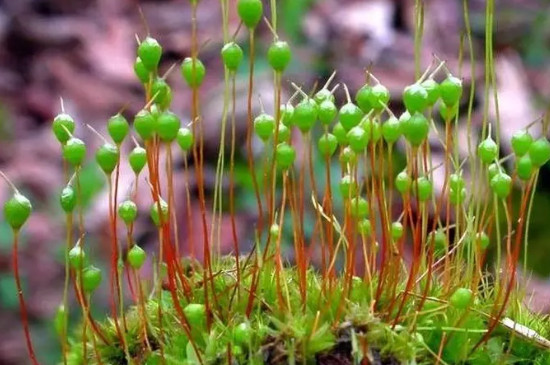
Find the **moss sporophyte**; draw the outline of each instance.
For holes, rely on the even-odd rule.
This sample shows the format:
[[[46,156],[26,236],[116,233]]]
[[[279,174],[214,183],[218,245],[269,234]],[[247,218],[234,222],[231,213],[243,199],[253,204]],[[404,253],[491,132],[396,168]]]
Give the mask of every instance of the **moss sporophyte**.
[[[52,135],[61,145],[67,179],[60,188],[59,203],[66,218],[65,285],[55,323],[64,364],[251,364],[340,363],[464,364],[517,363],[549,364],[548,318],[531,312],[523,304],[522,280],[516,276],[517,262],[528,244],[529,219],[540,168],[550,160],[550,142],[546,139],[548,117],[539,122],[543,133],[535,133],[528,121],[511,139],[512,154],[506,157],[498,125],[484,118],[478,146],[462,157],[456,147],[461,118],[472,118],[463,108],[464,101],[463,69],[452,71],[438,59],[396,96],[369,70],[361,87],[351,91],[332,74],[321,88],[309,91],[306,85],[287,84],[293,95],[287,99],[282,87],[294,62],[291,44],[278,36],[277,0],[271,0],[268,15],[261,0],[221,0],[223,40],[217,53],[223,66],[224,101],[220,121],[219,153],[212,186],[206,186],[205,130],[199,89],[221,75],[207,70],[211,62],[201,62],[201,35],[196,13],[202,2],[191,0],[191,50],[180,65],[181,77],[190,92],[191,103],[185,117],[171,110],[173,92],[166,78],[158,74],[163,60],[163,47],[150,33],[138,42],[133,70],[146,95],[135,116],[113,115],[106,123],[108,138],[94,131],[103,140],[94,157],[107,182],[109,243],[107,263],[97,259],[93,233],[85,232],[82,169],[90,163],[84,136],[75,136],[77,121],[63,111],[52,121]],[[4,218],[13,231],[13,265],[27,347],[33,364],[38,364],[31,338],[17,261],[18,237],[32,213],[31,202],[2,174],[14,194],[4,204]],[[262,56],[273,71],[273,104],[255,114],[255,63]],[[256,211],[248,236],[237,229],[239,193],[252,195]],[[235,82],[244,72],[247,76],[246,120],[237,120]],[[221,227],[224,216],[229,216],[232,255],[221,255]],[[230,13],[237,12],[248,39],[239,44],[229,28]],[[109,318],[100,320],[92,306],[108,291]],[[119,181],[122,165],[128,164],[136,178],[129,190]],[[274,39],[256,49],[256,31],[265,24]],[[148,225],[155,233],[151,245],[135,233],[137,225]],[[416,64],[420,58],[422,13],[416,15]],[[430,155],[435,142],[443,153],[442,163],[434,165]],[[70,291],[81,318],[78,324],[68,322],[72,311]],[[393,101],[401,96],[406,110],[396,118]],[[245,141],[237,143],[236,126],[246,125]],[[174,149],[185,156],[183,166],[174,164]],[[151,196],[138,195],[138,184],[145,184]],[[488,0],[487,21],[491,25],[493,1]],[[247,178],[236,168],[244,163],[248,166]],[[492,51],[485,54],[487,66],[493,64]],[[241,145],[246,161],[241,161],[237,150]],[[183,199],[186,209],[175,205]]]

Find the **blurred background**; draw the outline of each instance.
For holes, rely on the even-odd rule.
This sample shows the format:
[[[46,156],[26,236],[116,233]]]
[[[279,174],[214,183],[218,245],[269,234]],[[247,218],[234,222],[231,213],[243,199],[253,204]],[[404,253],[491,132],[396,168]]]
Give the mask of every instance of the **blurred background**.
[[[63,281],[64,217],[58,205],[58,194],[64,183],[59,145],[50,131],[51,120],[60,110],[60,96],[64,101],[65,110],[78,121],[76,135],[86,141],[90,152],[102,142],[82,125],[87,122],[104,134],[107,118],[123,108],[129,120],[143,105],[144,95],[132,69],[136,45],[135,34],[142,38],[148,33],[138,9],[141,8],[151,33],[165,48],[160,70],[164,71],[190,54],[190,8],[188,0],[141,1],[129,0],[0,0],[0,167],[33,202],[35,212],[21,235],[20,260],[34,341],[43,364],[55,364],[59,358],[59,350],[51,319],[62,298]],[[334,69],[338,71],[337,81],[356,91],[364,82],[364,69],[370,66],[378,79],[389,88],[392,95],[391,108],[397,113],[402,110],[400,97],[403,87],[414,81],[414,0],[278,0],[281,38],[288,40],[293,48],[294,58],[285,78],[310,87],[326,79]],[[550,2],[545,0],[499,0],[496,7],[494,40],[495,62],[503,139],[547,112],[550,104]],[[477,83],[472,117],[474,128],[480,128],[483,112],[485,0],[468,0],[475,58],[473,76],[467,49],[459,72],[459,50],[464,29],[463,2],[458,0],[426,0],[424,41],[422,51],[422,68],[428,67],[434,54],[447,61],[450,69],[463,77],[467,90],[474,79]],[[198,13],[201,58],[207,67],[207,77],[201,91],[206,135],[206,190],[211,193],[214,179],[223,95],[223,69],[219,56],[221,45],[221,20],[219,0],[201,0]],[[550,170],[544,167],[533,212],[529,246],[529,274],[534,273],[527,293],[536,293],[530,303],[533,309],[550,312],[550,223]],[[11,231],[3,219],[0,223],[0,365],[27,364],[27,360],[15,288],[10,265]],[[98,261],[108,253],[107,197],[105,178],[93,162],[83,169],[83,186],[86,220],[87,241]],[[243,156],[236,162],[239,214],[237,220],[239,234],[248,238],[254,218],[255,202]],[[267,110],[272,110],[272,76],[264,56],[272,37],[264,23],[260,25],[256,92],[261,95]],[[173,110],[189,121],[190,96],[177,69],[166,77],[174,93]],[[244,134],[246,110],[246,67],[242,67],[237,77],[237,115],[240,135]],[[143,219],[135,235],[141,246],[150,249],[155,245],[155,232],[147,217],[147,202],[142,202]],[[101,317],[108,295],[104,289],[94,300],[94,309]],[[124,193],[131,186],[133,175],[123,167],[121,181]],[[5,201],[11,193],[6,184],[0,184],[0,201]],[[230,235],[222,235],[221,247],[227,250],[231,247]],[[238,25],[233,3],[230,26],[233,31]],[[246,32],[240,31],[238,38],[246,51]],[[229,217],[222,217],[222,231],[229,228]],[[184,170],[178,167],[175,178],[180,181]],[[197,205],[192,204],[190,215],[198,214]],[[181,197],[185,192],[181,183],[176,188]],[[494,118],[495,110],[491,106],[489,113]],[[179,167],[183,157],[177,156]]]

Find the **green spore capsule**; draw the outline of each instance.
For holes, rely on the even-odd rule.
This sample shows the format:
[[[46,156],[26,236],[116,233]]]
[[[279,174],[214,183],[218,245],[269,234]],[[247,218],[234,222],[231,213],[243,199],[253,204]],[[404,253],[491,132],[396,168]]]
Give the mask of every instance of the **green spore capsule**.
[[[302,133],[307,133],[312,128],[316,121],[318,117],[318,105],[314,100],[310,98],[306,98],[296,105],[294,109],[293,120],[293,124],[299,128]]]
[[[203,81],[206,74],[206,70],[204,64],[198,58],[194,63],[192,58],[188,57],[184,59],[181,65],[181,73],[188,86],[193,89],[201,86]]]
[[[350,200],[350,213],[354,218],[363,219],[368,217],[369,213],[369,205],[366,199],[362,197],[355,197]]]
[[[354,127],[358,125],[363,117],[364,113],[362,111],[358,106],[353,103],[349,102],[341,107],[339,113],[340,123],[346,131],[350,131]]]
[[[356,163],[357,159],[357,154],[348,146],[341,150],[340,156],[339,158],[341,163],[345,165],[350,164],[350,165],[354,165]]]
[[[291,60],[292,56],[291,50],[287,42],[277,40],[272,43],[268,50],[267,58],[270,65],[274,71],[279,72],[283,72],[287,67]]]
[[[161,198],[159,198],[159,203],[155,202],[151,205],[150,214],[152,220],[157,227],[159,227],[163,224],[166,224],[169,220],[169,208],[167,203]],[[163,214],[159,215],[159,206],[160,204],[160,209],[162,213]]]
[[[32,210],[32,206],[30,201],[24,196],[20,193],[16,191],[13,195],[9,200],[5,202],[3,209],[4,217],[6,221],[9,225],[14,231],[18,231],[26,222],[31,214]]]
[[[279,125],[277,136],[277,143],[282,142],[289,142],[291,137],[291,131],[288,127],[281,123]]]
[[[275,158],[278,167],[285,170],[289,168],[293,165],[296,155],[295,149],[291,146],[286,143],[281,143],[277,145]]]
[[[178,130],[178,134],[177,135],[176,140],[182,151],[186,152],[190,150],[193,145],[194,141],[194,137],[192,132],[189,128],[185,127],[183,127]]]
[[[101,270],[94,266],[89,266],[83,270],[82,275],[82,288],[86,293],[90,293],[96,290],[100,285],[102,281],[102,274]]]
[[[395,186],[398,191],[402,194],[410,193],[408,192],[410,191],[412,184],[412,178],[408,175],[406,171],[403,171],[398,174],[397,175],[395,179]]]
[[[162,47],[157,40],[153,38],[148,36],[139,44],[137,51],[138,56],[141,60],[146,69],[151,72],[156,70],[160,61],[162,53]]]
[[[458,288],[451,296],[449,301],[452,306],[457,309],[463,310],[469,307],[473,300],[473,293],[470,289],[464,288]]]
[[[237,43],[233,42],[228,42],[230,43],[225,44],[221,51],[221,56],[225,67],[230,71],[235,72],[239,67],[244,57],[243,51],[241,47]]]
[[[517,157],[521,157],[528,153],[532,143],[533,143],[533,138],[530,133],[526,130],[519,130],[514,133],[511,139],[511,143],[512,149]]]
[[[371,89],[370,93],[368,93],[369,104],[371,105],[372,109],[378,112],[383,111],[390,99],[390,95],[389,91],[386,87],[381,84],[375,84]]]
[[[254,123],[254,129],[259,138],[263,141],[267,142],[274,132],[275,126],[275,120],[273,116],[263,113],[255,118]]]
[[[76,205],[77,201],[76,193],[72,187],[67,185],[61,192],[60,197],[60,205],[64,212],[67,213],[71,213],[74,209]]]
[[[270,231],[270,236],[275,240],[279,237],[280,233],[280,227],[278,224],[274,223],[270,226],[270,228],[269,233]]]
[[[326,88],[324,88],[316,92],[314,96],[314,100],[317,102],[319,106],[325,101],[329,101],[333,103],[334,105],[335,99],[335,98],[331,91]]]
[[[411,117],[411,114],[407,111],[406,111],[402,113],[399,118],[399,121],[401,125],[402,130],[403,129],[405,124],[408,122]]]
[[[383,123],[382,128],[382,135],[384,139],[388,144],[392,144],[396,142],[402,136],[401,124],[398,119],[394,117],[391,117]]]
[[[254,332],[248,322],[242,322],[235,327],[233,331],[233,338],[236,345],[247,348],[250,342],[253,336]]]
[[[349,131],[347,135],[349,146],[353,151],[358,153],[365,150],[369,141],[369,137],[365,131],[361,126],[356,126]]]
[[[518,176],[521,180],[528,181],[531,177],[535,169],[530,157],[528,154],[526,154],[516,160],[516,171]]]
[[[488,235],[484,232],[478,232],[476,235],[476,242],[482,250],[486,250],[489,247],[490,243],[490,239]]]
[[[364,118],[361,123],[361,127],[365,132],[369,140],[373,143],[377,143],[382,137],[382,128],[380,124],[377,120],[368,118]]]
[[[498,198],[503,199],[507,197],[510,193],[512,188],[512,180],[510,176],[503,172],[498,172],[490,181],[490,186],[493,191]]]
[[[416,181],[416,185],[414,188],[414,193],[417,194],[418,199],[422,202],[426,201],[431,198],[433,190],[433,185],[431,181],[426,177],[422,176],[423,177],[419,177]]]
[[[460,100],[462,93],[463,88],[461,80],[456,77],[449,75],[445,80],[440,83],[439,90],[440,96],[443,102],[448,106],[452,106],[457,105]]]
[[[416,113],[421,113],[425,111],[429,104],[428,97],[428,93],[425,88],[417,83],[405,87],[403,94],[403,101],[408,112],[412,115]]]
[[[261,19],[263,12],[263,5],[261,0],[239,0],[237,4],[237,11],[240,18],[245,26],[250,29],[254,29],[258,24]]]
[[[205,326],[206,320],[206,308],[203,304],[193,303],[189,303],[184,309],[184,313],[192,329],[199,329]]]
[[[67,325],[67,316],[68,314],[66,309],[64,305],[63,306],[62,304],[58,306],[54,319],[54,327],[57,335],[61,337],[62,336],[64,336],[67,332],[66,323]]]
[[[417,147],[421,145],[427,138],[429,133],[429,123],[426,117],[422,114],[417,112],[410,116],[407,122],[402,124],[402,128],[404,136],[411,145]]]
[[[436,257],[441,257],[446,252],[447,248],[447,239],[446,235],[442,230],[438,229],[438,230],[431,232],[430,233],[427,238],[426,244],[433,247],[433,252]]]
[[[343,126],[339,123],[336,123],[333,128],[332,132],[337,139],[338,142],[340,146],[345,146],[348,144],[347,133]]]
[[[177,138],[181,123],[180,119],[177,115],[170,111],[165,111],[158,116],[157,123],[157,133],[160,139],[165,142],[171,142]]]
[[[137,57],[133,65],[134,73],[138,79],[142,84],[146,84],[149,82],[150,78],[150,72],[147,68],[143,62],[140,57]]]
[[[116,146],[109,143],[105,143],[97,150],[95,155],[96,161],[102,170],[106,174],[111,174],[115,169],[118,164],[120,156],[119,154],[119,150]]]
[[[449,176],[449,184],[450,188],[457,190],[463,189],[465,187],[465,183],[464,179],[461,175],[457,173],[454,173]]]
[[[63,146],[63,158],[73,166],[80,167],[84,161],[86,157],[86,147],[83,141],[75,137],[71,137]]]
[[[439,89],[439,85],[435,80],[431,79],[428,79],[419,84],[426,90],[427,94],[428,106],[432,107],[436,103],[439,98],[440,94]]]
[[[280,107],[280,117],[281,123],[290,128],[291,127],[293,123],[294,113],[294,107],[289,103],[285,103],[287,104],[282,104]]]
[[[141,247],[136,244],[128,251],[127,256],[127,261],[130,266],[134,269],[138,270],[142,267],[145,262],[147,258],[147,254],[146,253]]]
[[[153,82],[151,86],[151,96],[153,101],[162,109],[166,109],[170,106],[172,99],[172,92],[170,87],[166,81],[162,78],[156,78]]]
[[[545,138],[543,137],[538,139],[532,143],[529,149],[529,155],[534,166],[538,168],[542,166],[547,163],[550,159],[550,142]]]
[[[135,203],[133,201],[129,200],[124,200],[126,201],[121,202],[118,207],[118,214],[120,218],[124,221],[126,225],[128,225],[132,223],[136,220],[137,216],[137,207]]]
[[[459,108],[459,104],[456,104],[452,106],[448,106],[444,103],[442,102],[440,103],[439,104],[439,112],[441,117],[444,121],[449,122],[453,120],[456,116],[458,114]]]
[[[322,156],[326,157],[330,157],[331,156],[335,153],[338,146],[338,142],[337,138],[333,134],[327,133],[326,133],[320,137],[318,141],[318,148]]]
[[[75,127],[75,123],[72,117],[65,113],[61,113],[56,116],[53,121],[52,126],[52,130],[55,136],[60,143],[64,144],[71,138],[71,134],[74,133]]]
[[[496,174],[500,172],[500,168],[498,164],[496,163],[491,163],[488,167],[488,174],[489,180],[493,178]]]
[[[242,347],[238,345],[234,345],[232,348],[232,351],[233,355],[236,359],[240,359],[244,354],[244,351]]]
[[[404,233],[404,228],[402,224],[402,223],[395,221],[397,222],[393,222],[391,226],[391,232],[392,238],[395,242],[396,241],[402,238]]]
[[[108,122],[107,127],[108,132],[112,139],[116,144],[120,144],[125,139],[129,132],[129,125],[126,119],[119,113],[118,113],[110,118],[109,118]]]
[[[328,100],[324,100],[319,104],[319,108],[318,117],[320,121],[323,125],[329,125],[335,118],[338,113],[338,110],[336,106],[332,101]]]
[[[496,143],[491,137],[487,137],[486,139],[481,142],[478,146],[478,155],[480,159],[484,164],[488,164],[495,161],[498,157],[499,151],[498,145]]]
[[[88,264],[87,257],[85,252],[78,243],[77,245],[76,245],[72,248],[71,249],[68,254],[69,265],[72,269],[77,270],[79,270],[85,268]]]
[[[364,84],[357,92],[355,98],[355,100],[360,109],[366,114],[372,110],[374,106],[370,103],[373,98],[371,96],[372,92],[372,88],[369,84]]]
[[[456,189],[450,188],[449,191],[449,200],[451,204],[456,206],[460,204],[466,199],[467,193],[465,188]]]
[[[155,132],[156,126],[156,116],[148,110],[144,109],[137,113],[134,119],[134,128],[139,136],[145,141],[146,141],[152,138]]]
[[[372,227],[371,223],[369,219],[361,219],[357,224],[357,229],[360,234],[365,235],[370,235],[372,231]]]
[[[343,197],[345,198],[349,198],[357,193],[357,184],[349,174],[345,174],[342,178],[339,184],[340,191]]]
[[[128,161],[132,170],[133,170],[135,174],[139,174],[142,170],[146,164],[147,162],[146,150],[142,147],[136,146],[137,147],[133,148],[128,157]]]

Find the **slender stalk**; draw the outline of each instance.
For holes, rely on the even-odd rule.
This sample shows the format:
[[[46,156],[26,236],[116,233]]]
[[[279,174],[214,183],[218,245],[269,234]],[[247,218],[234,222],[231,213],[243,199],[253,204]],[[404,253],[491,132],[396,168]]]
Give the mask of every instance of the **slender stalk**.
[[[19,271],[18,252],[19,234],[19,230],[13,230],[13,239],[12,260],[13,270],[17,291],[18,298],[21,312],[20,314],[25,336],[25,340],[27,348],[31,361],[34,365],[38,365],[30,334],[27,309],[23,293]]]

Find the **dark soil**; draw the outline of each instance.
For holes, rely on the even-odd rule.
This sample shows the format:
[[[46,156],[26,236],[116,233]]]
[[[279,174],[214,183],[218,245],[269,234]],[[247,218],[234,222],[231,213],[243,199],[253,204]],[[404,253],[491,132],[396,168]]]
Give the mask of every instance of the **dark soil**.
[[[353,364],[351,333],[351,326],[345,326],[339,331],[335,346],[330,350],[326,352],[317,354],[315,358],[315,363],[319,365],[349,365]],[[283,341],[279,338],[269,337],[264,346],[264,363],[270,365],[280,365],[287,364],[288,356]],[[368,356],[362,362],[362,364],[377,365],[399,365],[400,363],[394,356],[382,356],[380,350],[372,347],[368,352]],[[355,330],[359,333],[364,332],[367,328],[358,328]]]

